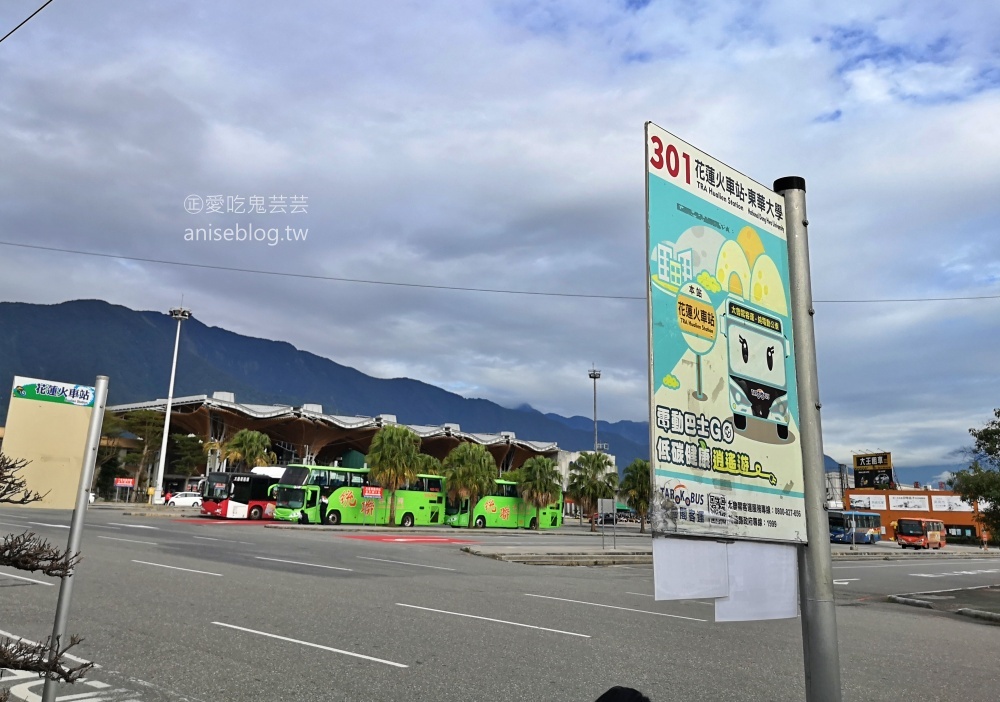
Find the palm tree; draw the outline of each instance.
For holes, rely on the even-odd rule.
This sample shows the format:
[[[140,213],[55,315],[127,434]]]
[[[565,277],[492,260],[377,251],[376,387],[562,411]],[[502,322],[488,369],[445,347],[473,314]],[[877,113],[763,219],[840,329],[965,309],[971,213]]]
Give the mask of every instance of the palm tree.
[[[557,500],[561,492],[561,478],[554,461],[546,457],[536,456],[527,460],[518,471],[518,491],[523,500],[536,508],[536,514],[531,528],[538,529],[541,523],[540,510]]]
[[[415,480],[417,472],[419,449],[421,441],[418,435],[403,425],[385,425],[373,437],[366,459],[370,469],[370,477],[388,492],[390,501],[389,525],[396,526],[395,511],[396,504],[395,495],[397,490]]]
[[[267,435],[257,431],[242,429],[235,434],[222,448],[222,457],[236,465],[241,465],[250,468],[276,463],[277,459],[276,455],[270,451],[271,441]]]
[[[448,499],[454,502],[469,500],[469,528],[473,527],[473,513],[478,500],[493,491],[498,470],[493,456],[481,444],[463,443],[455,447],[446,457],[443,463],[446,490]]]
[[[648,514],[652,490],[651,485],[650,465],[648,461],[641,459],[636,459],[625,468],[621,488],[622,493],[630,507],[636,511],[640,519],[640,533],[645,533],[645,522]]]
[[[416,466],[418,473],[437,475],[442,475],[442,462],[435,457],[422,453],[418,454]]]
[[[618,482],[618,477],[610,458],[607,454],[585,452],[570,466],[570,489],[580,500],[582,506],[590,516],[590,524],[592,532],[596,531],[596,524],[593,517],[593,512],[596,508],[600,499],[614,498]]]

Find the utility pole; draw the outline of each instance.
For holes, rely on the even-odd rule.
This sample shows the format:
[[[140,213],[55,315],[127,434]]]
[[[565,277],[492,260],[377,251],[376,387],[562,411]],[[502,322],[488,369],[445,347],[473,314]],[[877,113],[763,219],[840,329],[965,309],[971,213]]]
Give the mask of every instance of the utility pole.
[[[789,261],[789,277],[800,419],[799,428],[802,451],[807,539],[807,545],[798,547],[799,581],[806,695],[806,702],[842,702],[842,693],[828,517],[825,510],[824,463],[812,298],[804,178],[794,176],[776,179],[773,190],[784,197],[786,232]]]

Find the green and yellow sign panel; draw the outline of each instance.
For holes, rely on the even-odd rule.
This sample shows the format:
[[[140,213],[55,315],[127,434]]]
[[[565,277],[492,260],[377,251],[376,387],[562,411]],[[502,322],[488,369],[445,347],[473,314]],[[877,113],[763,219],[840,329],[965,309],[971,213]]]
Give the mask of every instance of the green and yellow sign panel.
[[[650,414],[655,493],[650,515],[654,533],[798,543],[806,542],[801,448],[798,438],[798,411],[788,277],[788,261],[782,197],[653,124],[646,123],[647,190],[648,318],[650,362]]]

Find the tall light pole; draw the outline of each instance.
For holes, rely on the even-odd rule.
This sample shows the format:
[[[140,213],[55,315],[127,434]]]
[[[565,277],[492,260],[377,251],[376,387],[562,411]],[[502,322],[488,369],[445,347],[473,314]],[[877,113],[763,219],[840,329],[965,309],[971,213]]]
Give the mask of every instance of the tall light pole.
[[[153,504],[162,496],[163,479],[172,406],[173,394],[181,328],[182,322],[190,318],[191,311],[182,307],[169,310],[170,317],[177,320],[177,327],[165,415],[162,441],[158,464],[155,489],[152,499]]]
[[[601,376],[601,371],[593,368],[589,371],[589,377],[595,382],[593,383],[594,389],[594,453],[597,454],[598,450],[598,439],[597,416],[597,381]]]

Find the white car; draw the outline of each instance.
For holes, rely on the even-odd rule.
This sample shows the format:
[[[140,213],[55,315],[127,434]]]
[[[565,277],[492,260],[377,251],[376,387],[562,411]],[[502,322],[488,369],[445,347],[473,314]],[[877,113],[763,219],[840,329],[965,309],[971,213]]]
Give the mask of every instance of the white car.
[[[201,497],[199,493],[195,492],[180,492],[172,495],[166,505],[173,507],[175,506],[186,507],[197,507],[201,505]]]

